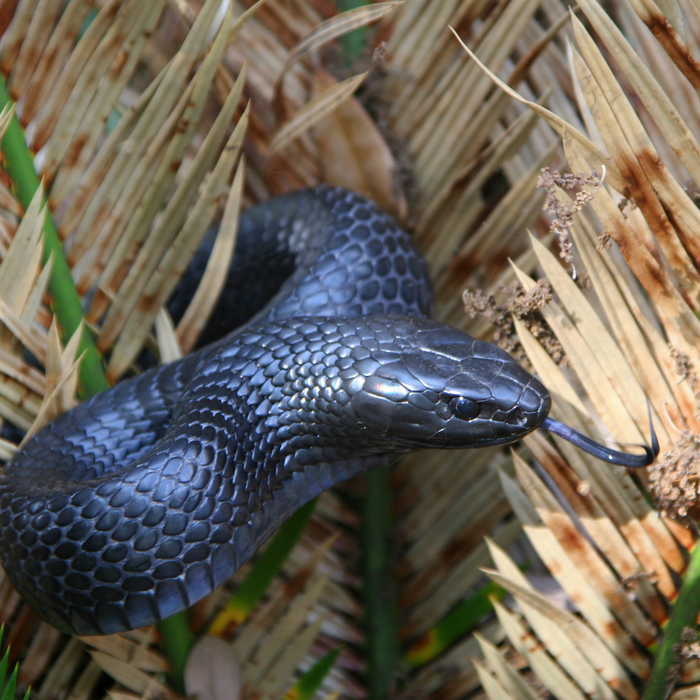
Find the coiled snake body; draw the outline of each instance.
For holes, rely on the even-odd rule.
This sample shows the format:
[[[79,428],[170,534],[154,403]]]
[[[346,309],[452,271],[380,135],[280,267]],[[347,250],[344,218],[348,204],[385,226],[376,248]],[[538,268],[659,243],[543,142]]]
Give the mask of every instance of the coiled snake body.
[[[230,303],[260,292],[258,307],[275,284],[269,261],[292,272],[269,304],[239,330],[180,361],[151,370],[89,400],[48,425],[19,450],[0,476],[0,558],[14,585],[41,617],[63,631],[81,635],[113,633],[147,625],[187,608],[227,580],[295,509],[340,481],[397,459],[402,453],[430,447],[467,448],[513,442],[539,426],[548,414],[551,400],[545,387],[497,347],[428,319],[431,296],[425,263],[393,220],[362,197],[342,190],[321,187],[273,199],[243,215],[231,280],[248,277],[261,283],[238,292],[233,284],[223,293]]]

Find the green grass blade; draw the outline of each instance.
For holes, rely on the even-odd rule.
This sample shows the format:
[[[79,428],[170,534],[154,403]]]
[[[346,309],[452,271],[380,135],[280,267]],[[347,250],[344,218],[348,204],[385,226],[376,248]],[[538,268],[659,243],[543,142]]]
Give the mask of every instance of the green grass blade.
[[[18,664],[16,664],[10,679],[6,686],[5,686],[1,696],[0,695],[0,700],[13,700],[16,688],[17,677],[18,671]]]
[[[158,623],[158,629],[161,638],[160,643],[170,663],[170,678],[174,688],[184,695],[184,671],[187,660],[195,640],[189,624],[189,616],[187,612],[180,612]]]
[[[9,647],[5,654],[0,662],[0,686],[4,685],[6,676],[9,658]]]
[[[667,697],[670,693],[675,682],[674,673],[674,668],[678,660],[678,649],[682,642],[682,636],[685,628],[695,629],[697,617],[700,610],[700,546],[696,545],[692,552],[691,558],[687,569],[684,575],[681,589],[675,601],[663,635],[650,677],[644,690],[643,700],[654,700]]]
[[[341,651],[341,646],[326,654],[313,665],[285,695],[283,700],[312,700],[312,699],[333,667]]]
[[[490,599],[492,595],[500,601],[507,595],[507,591],[500,586],[493,582],[489,582],[474,595],[462,602],[433,628],[417,639],[411,646],[404,657],[404,661],[411,667],[418,667],[432,660],[446,649],[453,643],[475,627],[482,617],[494,609]]]

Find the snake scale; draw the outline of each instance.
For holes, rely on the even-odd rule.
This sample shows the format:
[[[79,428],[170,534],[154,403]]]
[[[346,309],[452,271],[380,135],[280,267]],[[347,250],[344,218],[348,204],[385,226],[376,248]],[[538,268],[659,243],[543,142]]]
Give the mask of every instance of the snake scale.
[[[323,186],[278,197],[247,211],[241,218],[237,252],[209,336],[231,329],[257,308],[255,316],[225,337],[179,360],[123,381],[58,418],[31,438],[4,468],[0,480],[0,559],[14,586],[41,617],[62,631],[80,635],[109,634],[149,625],[187,608],[225,582],[294,510],[337,483],[423,448],[471,448],[513,442],[542,425],[575,441],[575,433],[548,417],[551,402],[547,389],[499,348],[429,319],[432,296],[426,265],[407,236],[388,215],[360,195]],[[632,457],[580,439],[577,444],[611,461],[637,467],[653,459],[653,449]]]

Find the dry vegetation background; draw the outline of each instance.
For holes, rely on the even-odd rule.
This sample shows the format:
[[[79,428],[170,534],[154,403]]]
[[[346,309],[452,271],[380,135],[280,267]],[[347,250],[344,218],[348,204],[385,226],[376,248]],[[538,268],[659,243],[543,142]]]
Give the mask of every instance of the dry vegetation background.
[[[647,476],[611,467],[539,433],[513,449],[416,455],[393,471],[393,536],[401,642],[399,673],[389,688],[392,698],[640,699],[696,538],[698,396],[700,275],[700,144],[700,2],[696,0],[579,0],[412,0],[375,4],[342,16],[330,0],[270,0],[256,4],[192,0],[5,0],[0,3],[1,69],[23,127],[87,317],[112,382],[132,371],[144,343],[166,361],[193,347],[234,245],[237,208],[291,189],[326,181],[363,192],[404,221],[425,254],[435,281],[438,319],[490,340],[495,337],[538,373],[555,396],[554,416],[598,439],[626,445],[649,441],[647,396],[663,457]],[[216,628],[232,646],[244,698],[280,698],[312,663],[340,649],[319,693],[359,699],[367,697],[358,507],[362,484],[349,484],[342,493],[324,494],[300,542],[258,606],[243,624]],[[8,174],[1,174],[0,193],[0,417],[23,430],[32,430],[75,401],[77,340],[61,343],[44,295],[60,263],[41,256],[44,219],[40,195],[23,207]],[[37,619],[3,579],[0,606],[23,690],[29,683],[36,698],[174,697],[165,684],[166,663],[154,629],[109,638],[68,639]],[[224,217],[216,256],[187,315],[176,329],[161,308],[211,220]],[[661,694],[644,697],[700,698],[700,665],[690,632],[663,671]],[[201,634],[247,574],[248,566],[195,610],[192,625]],[[371,22],[361,55],[353,56],[336,41],[341,33]],[[25,347],[47,368],[43,372],[25,363]],[[0,443],[3,459],[16,448],[9,437]]]

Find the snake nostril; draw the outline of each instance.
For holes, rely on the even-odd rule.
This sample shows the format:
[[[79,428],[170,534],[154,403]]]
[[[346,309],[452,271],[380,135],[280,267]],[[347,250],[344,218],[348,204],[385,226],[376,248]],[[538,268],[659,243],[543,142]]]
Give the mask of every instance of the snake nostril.
[[[525,426],[527,423],[527,413],[521,408],[517,407],[511,411],[510,416],[510,422],[516,425],[521,426]]]

